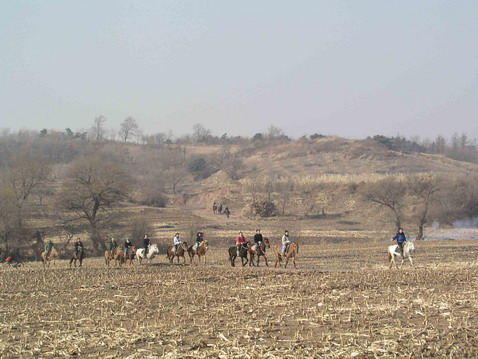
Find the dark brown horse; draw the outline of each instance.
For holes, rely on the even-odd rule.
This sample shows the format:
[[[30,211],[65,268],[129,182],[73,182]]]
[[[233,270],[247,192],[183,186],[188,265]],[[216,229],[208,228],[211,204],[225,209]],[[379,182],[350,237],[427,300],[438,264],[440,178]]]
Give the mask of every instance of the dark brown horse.
[[[169,259],[170,263],[173,263],[174,257],[177,257],[177,262],[179,263],[180,256],[181,257],[183,257],[183,262],[185,265],[185,254],[188,250],[188,246],[187,242],[182,242],[176,251],[173,250],[175,246],[172,246],[167,249],[167,258]]]
[[[204,264],[206,264],[206,254],[209,247],[207,240],[203,240],[197,249],[194,249],[194,245],[188,247],[188,253],[190,257],[190,262],[192,265],[194,256],[197,255],[198,257],[199,265],[201,262],[201,257],[204,257]]]
[[[248,251],[251,244],[250,242],[245,242],[240,248],[239,252],[239,256],[241,259],[242,266],[245,266],[249,261],[247,257],[248,255]],[[235,267],[235,259],[236,259],[238,255],[237,250],[237,246],[233,246],[228,249],[229,257],[232,266]]]
[[[129,247],[128,251],[125,257],[125,262],[130,261],[130,265],[132,265],[134,259],[136,254],[137,248],[135,245],[131,245],[133,246]]]
[[[275,266],[276,268],[278,263],[280,267],[283,267],[281,263],[284,257],[286,259],[285,268],[286,268],[289,261],[292,257],[293,263],[295,268],[297,268],[295,260],[296,255],[299,253],[299,244],[294,242],[291,243],[290,243],[287,251],[285,254],[281,254],[281,245],[276,245],[274,248],[274,253],[276,257],[276,259]]]
[[[261,256],[264,257],[265,263],[268,267],[268,263],[266,255],[266,248],[270,248],[270,243],[268,238],[264,238],[259,247],[260,248],[256,250],[256,245],[253,245],[249,247],[248,251],[250,258],[249,266],[259,266],[259,261]],[[257,255],[257,262],[255,265],[253,261],[255,255]]]
[[[70,261],[70,269],[72,265],[73,262],[75,268],[76,266],[77,261],[79,261],[79,267],[81,267],[84,256],[84,251],[82,247],[80,249],[79,247],[78,253],[75,251],[73,251]]]

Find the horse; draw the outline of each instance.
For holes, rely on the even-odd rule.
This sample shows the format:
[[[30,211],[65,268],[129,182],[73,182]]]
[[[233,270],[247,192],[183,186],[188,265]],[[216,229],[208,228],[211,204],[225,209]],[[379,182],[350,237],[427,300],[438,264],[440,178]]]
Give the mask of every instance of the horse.
[[[128,249],[128,251],[125,257],[125,262],[130,261],[130,265],[134,264],[133,263],[134,258],[135,260],[135,255],[137,251],[137,247],[133,245]]]
[[[111,261],[114,260],[115,262],[115,266],[119,265],[120,266],[125,262],[124,249],[125,248],[121,245],[115,249],[111,252],[109,251],[105,251],[105,262],[108,267],[109,267]]]
[[[72,265],[72,263],[74,263],[74,267],[76,267],[76,262],[79,261],[79,267],[81,267],[84,256],[84,251],[82,247],[80,248],[79,249],[77,254],[76,251],[73,251],[70,261],[70,269]]]
[[[59,254],[56,248],[53,247],[48,255],[47,254],[44,250],[41,254],[41,256],[44,266],[50,266],[50,263],[52,260],[55,265],[56,263],[56,258],[58,255]]]
[[[146,249],[142,248],[136,250],[136,257],[139,264],[141,264],[141,263],[143,259],[147,259],[148,263],[151,263],[152,259],[159,253],[159,249],[157,244],[150,244],[148,252],[146,256],[145,255],[145,250]]]
[[[281,268],[282,266],[282,261],[283,257],[286,259],[285,268],[287,268],[288,262],[292,257],[294,268],[297,268],[295,260],[296,255],[299,253],[299,244],[295,242],[291,242],[293,243],[290,243],[287,251],[285,254],[281,254],[281,245],[277,245],[274,247],[274,251],[276,258],[275,266],[276,268],[278,263]]]
[[[204,264],[206,264],[206,254],[209,247],[207,240],[203,240],[197,249],[194,249],[194,245],[189,246],[187,250],[190,258],[190,263],[192,264],[194,256],[196,255],[198,256],[199,264],[201,263],[201,258],[203,255],[204,259]]]
[[[248,251],[250,258],[249,265],[255,266],[259,266],[259,261],[261,256],[263,256],[267,267],[268,263],[266,255],[266,248],[270,248],[270,244],[269,239],[265,237],[261,243],[258,251],[255,250],[256,245],[251,245],[248,250]],[[257,251],[257,262],[255,265],[253,261],[256,253]]]
[[[245,266],[249,261],[247,257],[248,255],[248,250],[251,243],[249,242],[243,244],[240,248],[239,252],[239,256],[241,259],[242,266]],[[232,267],[235,267],[235,260],[237,256],[237,246],[233,246],[228,249],[229,257]],[[245,263],[244,261],[245,258]]]
[[[396,257],[400,257],[401,261],[400,268],[402,267],[405,258],[408,258],[413,268],[413,266],[414,266],[412,258],[413,253],[415,252],[415,248],[414,243],[410,241],[406,241],[403,246],[403,252],[404,256],[402,257],[401,253],[398,251],[397,253],[398,245],[390,245],[388,248],[389,260],[390,264],[389,269],[392,269],[393,264],[395,264],[396,268],[399,269],[398,265],[395,260]]]
[[[169,247],[167,250],[167,258],[169,259],[170,263],[173,263],[174,257],[177,257],[177,261],[179,264],[179,258],[183,256],[183,262],[185,265],[185,251],[186,253],[188,249],[188,245],[187,242],[182,242],[176,251],[173,250],[174,246]]]

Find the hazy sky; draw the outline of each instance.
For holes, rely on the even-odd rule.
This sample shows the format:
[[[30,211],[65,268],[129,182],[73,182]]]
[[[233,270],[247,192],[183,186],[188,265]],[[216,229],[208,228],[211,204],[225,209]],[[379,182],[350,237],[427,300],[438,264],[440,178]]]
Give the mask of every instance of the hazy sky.
[[[146,133],[173,131],[177,136],[192,131],[193,124],[201,123],[215,134],[252,135],[274,125],[295,137],[316,132],[356,138],[377,134],[431,137],[465,131],[472,137],[478,137],[478,1],[394,1],[390,0],[364,1],[263,1],[198,1],[130,1],[0,0],[0,128],[75,129],[91,127],[95,116],[106,116],[108,127],[117,127],[127,116],[133,116]]]

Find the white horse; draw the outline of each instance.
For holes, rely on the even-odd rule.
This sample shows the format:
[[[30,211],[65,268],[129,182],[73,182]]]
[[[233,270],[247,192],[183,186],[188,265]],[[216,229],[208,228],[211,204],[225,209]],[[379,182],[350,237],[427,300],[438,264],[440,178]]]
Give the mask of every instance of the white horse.
[[[143,248],[137,249],[136,253],[136,257],[139,263],[140,265],[143,259],[147,259],[148,263],[151,263],[151,261],[158,253],[159,255],[159,250],[157,244],[150,244],[148,252],[146,256],[144,255],[145,251],[145,249]]]
[[[412,258],[412,256],[415,251],[415,247],[413,242],[411,241],[406,241],[403,246],[403,252],[404,256],[402,257],[398,247],[398,245],[390,245],[388,248],[389,257],[390,265],[390,270],[392,267],[394,263],[397,269],[399,269],[398,265],[395,260],[396,257],[400,257],[401,261],[400,268],[402,267],[405,258],[408,258],[412,266],[414,266]]]

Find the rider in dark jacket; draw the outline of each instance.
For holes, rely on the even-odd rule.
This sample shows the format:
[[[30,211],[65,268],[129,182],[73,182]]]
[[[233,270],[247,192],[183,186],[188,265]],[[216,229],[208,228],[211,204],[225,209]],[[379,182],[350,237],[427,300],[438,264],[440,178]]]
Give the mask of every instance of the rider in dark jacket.
[[[81,238],[77,238],[77,242],[75,242],[75,255],[79,255],[78,254],[83,248],[83,244],[80,239]]]
[[[150,240],[147,233],[146,235],[145,233],[143,241],[143,245],[145,249],[145,256],[147,255],[150,244]]]
[[[198,249],[201,244],[204,240],[203,234],[202,232],[198,232],[196,238],[195,243],[196,241],[196,250]]]
[[[404,255],[403,250],[404,243],[406,242],[406,237],[402,228],[399,228],[399,230],[397,234],[392,238],[392,241],[395,240],[397,241],[398,249],[399,247],[400,251],[402,257],[402,259]]]
[[[256,246],[256,251],[258,251],[263,240],[263,237],[259,228],[258,230],[257,228],[256,233],[254,236],[254,242]]]

